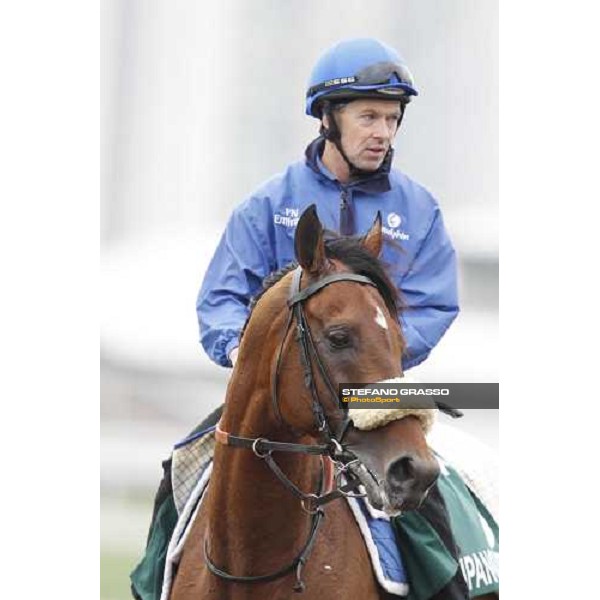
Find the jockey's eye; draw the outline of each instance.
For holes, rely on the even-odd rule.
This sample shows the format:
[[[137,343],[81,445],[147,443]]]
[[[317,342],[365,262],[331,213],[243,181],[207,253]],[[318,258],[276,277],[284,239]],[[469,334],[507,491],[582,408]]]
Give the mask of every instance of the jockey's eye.
[[[326,332],[326,337],[332,350],[337,350],[349,347],[351,344],[351,339],[350,335],[348,331],[344,329],[337,329]]]

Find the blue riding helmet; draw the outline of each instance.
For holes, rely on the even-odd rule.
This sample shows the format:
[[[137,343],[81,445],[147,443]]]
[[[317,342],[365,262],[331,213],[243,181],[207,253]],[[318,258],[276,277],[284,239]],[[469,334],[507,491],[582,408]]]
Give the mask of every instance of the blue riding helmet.
[[[412,75],[399,54],[392,48],[372,38],[358,38],[339,42],[324,53],[315,65],[311,75],[306,96],[306,114],[321,119],[321,103],[324,99],[341,101],[360,98],[374,98],[396,100],[406,103],[410,101],[412,95],[419,95],[414,86]]]

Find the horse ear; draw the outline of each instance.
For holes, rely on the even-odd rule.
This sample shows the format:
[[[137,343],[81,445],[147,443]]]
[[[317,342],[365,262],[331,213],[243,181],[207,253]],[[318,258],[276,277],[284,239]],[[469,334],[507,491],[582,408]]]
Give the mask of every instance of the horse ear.
[[[323,237],[323,228],[318,218],[315,204],[311,204],[302,214],[298,222],[295,234],[295,250],[296,258],[299,264],[303,269],[312,274],[317,274],[324,268],[325,260],[325,249]]]
[[[381,253],[383,244],[382,223],[381,212],[378,211],[373,224],[367,234],[362,238],[361,245],[371,254],[378,259]]]

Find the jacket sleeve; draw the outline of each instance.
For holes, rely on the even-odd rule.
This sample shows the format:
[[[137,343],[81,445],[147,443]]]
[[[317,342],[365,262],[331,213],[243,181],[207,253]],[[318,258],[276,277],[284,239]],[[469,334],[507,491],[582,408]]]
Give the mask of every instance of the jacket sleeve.
[[[239,344],[239,336],[249,312],[248,306],[252,297],[261,289],[263,279],[271,272],[270,256],[272,253],[266,240],[255,225],[247,203],[233,212],[206,272],[197,300],[196,306],[200,330],[200,341],[208,356],[219,365],[232,367],[228,353]]]
[[[424,361],[459,313],[458,301],[456,253],[445,228],[439,207],[436,207],[429,229],[407,273],[402,279],[400,287],[403,300],[406,306],[401,315],[400,321],[407,344],[407,348],[403,360],[403,369],[408,369]]]

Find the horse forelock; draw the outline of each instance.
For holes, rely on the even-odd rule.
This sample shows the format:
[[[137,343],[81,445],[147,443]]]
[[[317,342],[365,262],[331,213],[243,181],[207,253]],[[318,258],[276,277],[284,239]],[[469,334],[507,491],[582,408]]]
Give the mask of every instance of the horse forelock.
[[[339,237],[334,233],[326,231],[327,238],[325,244],[326,258],[338,260],[353,272],[367,277],[375,284],[392,316],[396,317],[402,308],[402,302],[397,289],[388,275],[386,265],[379,259],[371,254],[362,244],[362,237]]]
[[[397,289],[389,277],[386,266],[382,261],[371,254],[362,245],[360,237],[341,237],[326,229],[325,250],[326,258],[337,260],[352,272],[365,276],[372,280],[382,297],[392,316],[396,317],[403,307],[403,304]],[[294,261],[273,272],[264,279],[262,289],[251,300],[249,304],[250,311],[241,332],[240,339],[243,335],[258,303],[268,290],[272,288],[282,280],[285,276],[298,267],[298,263]]]

